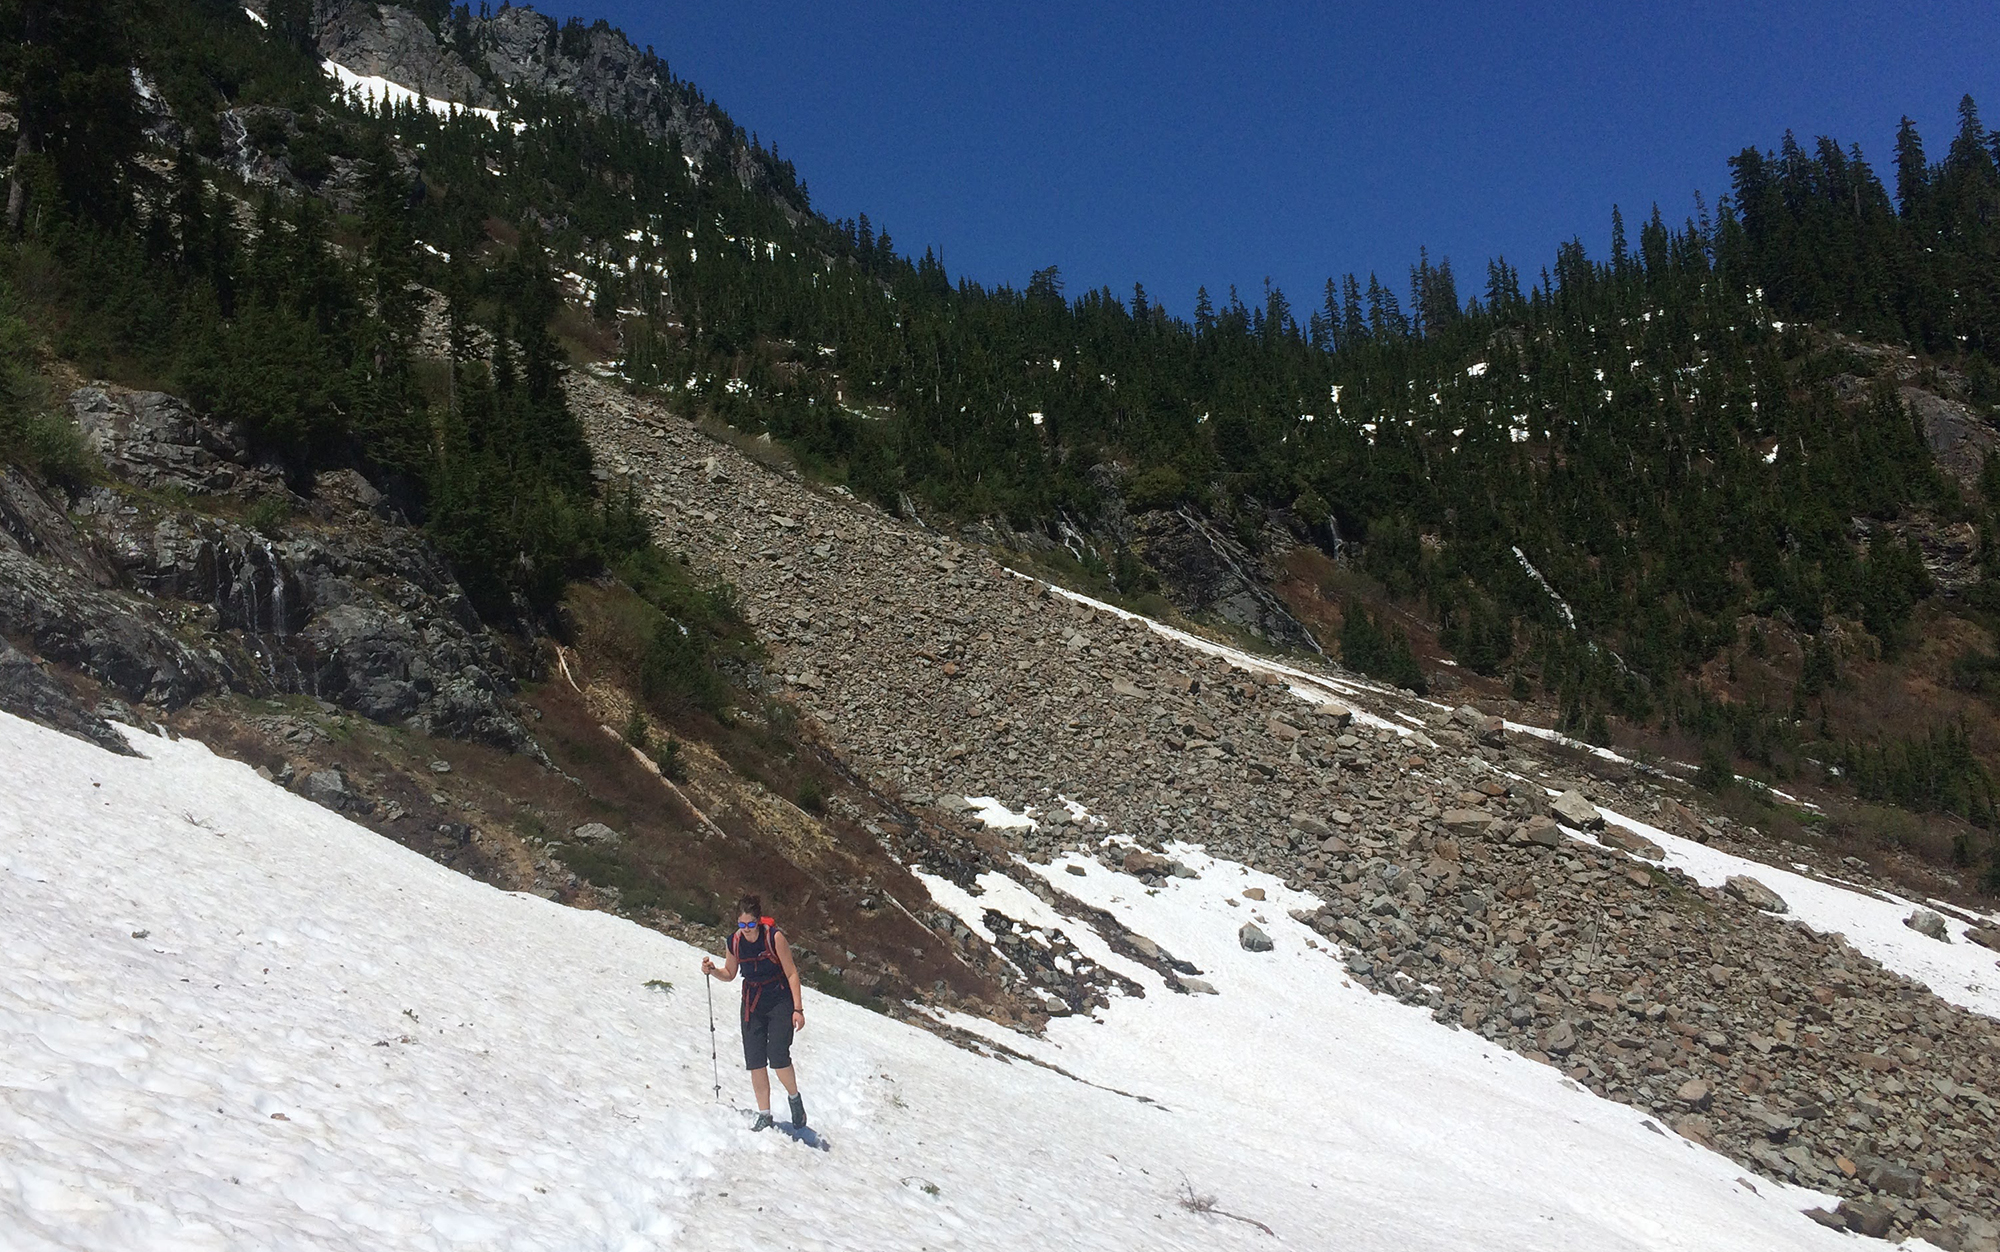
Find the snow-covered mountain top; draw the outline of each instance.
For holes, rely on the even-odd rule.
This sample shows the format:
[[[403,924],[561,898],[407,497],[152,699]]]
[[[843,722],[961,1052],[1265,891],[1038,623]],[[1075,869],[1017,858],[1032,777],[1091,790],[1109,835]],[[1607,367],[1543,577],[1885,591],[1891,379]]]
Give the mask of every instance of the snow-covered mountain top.
[[[738,1113],[713,1101],[707,1014],[693,949],[624,921],[487,889],[362,830],[186,740],[139,739],[148,759],[128,760],[0,714],[0,1224],[11,1248],[580,1248],[1265,1247],[1271,1239],[1254,1225],[1178,1203],[1190,1191],[1305,1248],[1831,1248],[1838,1237],[1798,1215],[1814,1195],[1740,1180],[1740,1169],[1533,1064],[1355,986],[1285,918],[1283,886],[1228,862],[1196,861],[1202,876],[1158,893],[1085,864],[1063,887],[1197,963],[1222,994],[1177,996],[1140,968],[1148,995],[1064,1024],[1046,1050],[1071,1073],[976,1055],[856,1007],[814,996],[798,1055],[813,1120],[836,1145],[828,1155],[744,1130]],[[717,995],[725,1101],[741,1103],[730,988]],[[1276,951],[1245,952],[1236,931],[1254,912],[1267,921]]]

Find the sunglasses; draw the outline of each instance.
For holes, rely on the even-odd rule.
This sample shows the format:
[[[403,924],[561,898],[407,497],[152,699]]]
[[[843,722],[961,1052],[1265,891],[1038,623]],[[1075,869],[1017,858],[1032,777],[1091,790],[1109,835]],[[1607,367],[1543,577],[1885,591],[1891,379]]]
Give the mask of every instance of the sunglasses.
[[[737,924],[739,930],[746,930],[756,928],[758,922],[743,922],[739,921]]]

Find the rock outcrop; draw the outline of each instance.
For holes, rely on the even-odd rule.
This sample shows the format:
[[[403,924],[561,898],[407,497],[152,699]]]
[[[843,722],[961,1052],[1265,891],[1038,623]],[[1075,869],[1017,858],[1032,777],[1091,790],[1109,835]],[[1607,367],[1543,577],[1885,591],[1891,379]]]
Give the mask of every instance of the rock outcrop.
[[[440,556],[351,468],[319,474],[308,497],[293,495],[279,466],[256,461],[239,432],[210,422],[170,395],[88,386],[70,398],[80,427],[119,485],[88,488],[67,506],[12,470],[0,477],[0,631],[47,660],[80,671],[124,699],[176,709],[201,694],[232,691],[308,695],[376,720],[534,753],[532,739],[508,707],[515,664],[503,642],[486,628]]]
[[[631,121],[657,142],[677,142],[682,153],[700,166],[719,160],[744,186],[774,189],[790,185],[773,166],[774,158],[752,147],[727,115],[673,75],[663,61],[604,24],[564,26],[526,6],[504,5],[488,16],[471,16],[460,28],[448,24],[444,41],[415,11],[398,5],[361,0],[336,0],[318,9],[317,43],[321,55],[360,75],[383,78],[432,98],[479,108],[505,110],[520,96],[541,95],[573,98],[599,114]]]

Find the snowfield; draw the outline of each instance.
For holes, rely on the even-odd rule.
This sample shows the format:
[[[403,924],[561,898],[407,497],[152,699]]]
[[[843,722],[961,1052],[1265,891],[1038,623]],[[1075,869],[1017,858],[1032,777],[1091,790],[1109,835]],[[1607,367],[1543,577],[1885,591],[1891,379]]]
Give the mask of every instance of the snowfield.
[[[812,1120],[835,1145],[827,1154],[744,1129],[745,1084],[732,1065],[734,988],[717,988],[725,1105],[714,1102],[699,952],[636,925],[477,885],[278,788],[194,742],[133,736],[148,759],[124,759],[0,713],[0,1248],[172,1251],[184,1249],[1252,1249],[1828,1249],[1852,1245],[1798,1212],[1828,1199],[1761,1180],[1534,1064],[1345,982],[1340,964],[1284,912],[1301,901],[1269,877],[1177,848],[1199,875],[1154,890],[1091,859],[1016,869],[1037,874],[1199,966],[1219,995],[1175,995],[1146,968],[1120,963],[1147,991],[1091,1018],[1057,1020],[1043,1042],[960,1020],[1069,1072],[978,1055],[849,1004],[811,995],[798,1057]],[[1010,879],[996,875],[974,902],[1061,925],[1096,960],[1102,943]],[[1245,952],[1236,930],[1256,916],[1276,950]],[[1186,1194],[1215,1198],[1211,1213],[1177,1203]]]

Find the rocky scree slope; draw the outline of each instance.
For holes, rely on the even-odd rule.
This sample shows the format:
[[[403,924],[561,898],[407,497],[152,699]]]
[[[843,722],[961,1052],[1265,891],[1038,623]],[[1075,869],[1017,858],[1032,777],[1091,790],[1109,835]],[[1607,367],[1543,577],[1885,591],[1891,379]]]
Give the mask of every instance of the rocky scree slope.
[[[637,488],[661,538],[735,583],[803,712],[883,783],[969,826],[967,794],[1040,809],[1042,821],[1001,831],[1028,858],[1079,847],[1143,878],[1177,872],[1170,857],[1143,850],[1183,839],[1311,888],[1327,903],[1310,921],[1357,981],[1430,1010],[1444,1028],[1466,1029],[1557,1066],[1601,1095],[1650,1110],[1676,1130],[1759,1171],[1845,1196],[1830,1222],[1875,1235],[1920,1233],[1943,1248],[2000,1248],[2000,1024],[1948,1004],[1848,947],[1656,864],[1643,839],[1603,848],[1569,839],[1550,812],[1550,793],[1575,790],[1748,853],[1755,837],[1614,766],[1597,766],[1466,709],[1463,716],[1376,688],[1364,700],[1417,732],[1398,735],[1387,718],[1301,702],[1280,681],[1168,640],[1142,623],[1091,607],[1001,567],[986,554],[777,473],[653,405],[579,373],[569,385],[602,467]],[[1106,849],[1105,831],[1131,836],[1141,847]],[[981,942],[955,925],[963,948]]]

